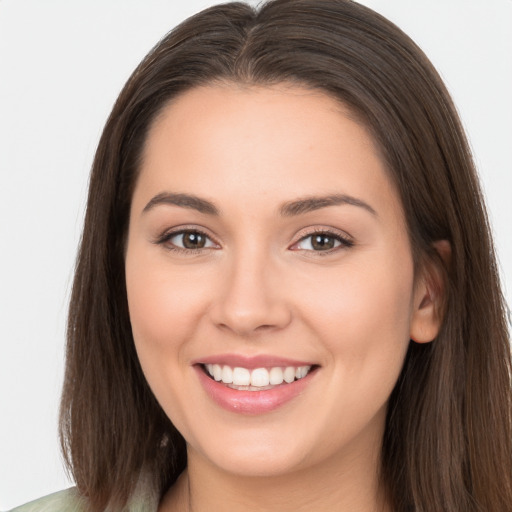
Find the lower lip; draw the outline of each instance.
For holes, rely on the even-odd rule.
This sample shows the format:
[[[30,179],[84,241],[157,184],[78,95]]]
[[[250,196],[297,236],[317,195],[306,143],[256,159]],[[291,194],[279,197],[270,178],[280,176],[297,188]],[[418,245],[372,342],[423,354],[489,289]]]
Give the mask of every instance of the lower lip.
[[[311,380],[313,372],[309,372],[307,376],[288,384],[283,384],[271,389],[259,391],[245,391],[233,389],[207,376],[201,365],[194,366],[198,374],[199,379],[206,392],[214,402],[226,410],[242,414],[261,414],[273,411],[289,402],[302,393]]]

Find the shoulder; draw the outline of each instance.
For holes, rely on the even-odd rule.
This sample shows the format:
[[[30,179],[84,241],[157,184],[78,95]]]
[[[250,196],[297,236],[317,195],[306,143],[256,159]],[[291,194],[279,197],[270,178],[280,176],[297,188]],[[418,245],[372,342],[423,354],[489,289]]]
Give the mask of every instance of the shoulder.
[[[7,512],[88,512],[87,499],[81,496],[77,491],[76,486],[68,489],[54,493],[15,508]],[[149,474],[142,474],[139,479],[133,494],[128,503],[123,509],[124,512],[156,512],[160,500],[159,495]]]
[[[86,512],[86,508],[83,500],[79,495],[75,488],[74,487],[54,493],[15,508],[9,512]]]

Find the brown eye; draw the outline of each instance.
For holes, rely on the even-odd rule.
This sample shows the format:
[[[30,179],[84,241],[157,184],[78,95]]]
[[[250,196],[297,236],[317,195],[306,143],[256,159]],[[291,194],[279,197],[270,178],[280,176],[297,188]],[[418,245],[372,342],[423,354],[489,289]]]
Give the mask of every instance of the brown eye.
[[[184,248],[191,249],[197,249],[205,247],[206,243],[206,238],[203,234],[196,232],[186,232],[181,235],[182,237],[182,243]]]
[[[199,231],[189,230],[172,233],[165,236],[159,243],[166,243],[178,249],[189,250],[198,250],[216,247],[216,244],[205,234]]]
[[[316,234],[311,237],[311,245],[314,250],[320,250],[318,251],[327,250],[334,248],[336,241],[334,237],[324,234]]]
[[[355,244],[349,239],[347,239],[338,234],[327,232],[316,232],[304,237],[291,248],[294,250],[303,250],[317,252],[327,252],[338,249],[351,247]]]

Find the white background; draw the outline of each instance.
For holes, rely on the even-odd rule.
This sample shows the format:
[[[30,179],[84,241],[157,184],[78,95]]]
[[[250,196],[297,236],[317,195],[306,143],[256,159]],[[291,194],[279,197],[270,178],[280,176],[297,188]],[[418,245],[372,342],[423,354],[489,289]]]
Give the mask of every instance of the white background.
[[[81,229],[89,168],[104,123],[115,98],[134,67],[148,51],[170,28],[191,14],[215,2],[204,0],[45,0],[0,0],[0,407],[0,511],[71,485],[62,469],[56,432],[58,403],[62,377],[65,318],[75,253]],[[441,72],[459,108],[473,148],[486,193],[509,305],[512,293],[512,0],[363,0],[365,4],[387,16],[416,40]]]

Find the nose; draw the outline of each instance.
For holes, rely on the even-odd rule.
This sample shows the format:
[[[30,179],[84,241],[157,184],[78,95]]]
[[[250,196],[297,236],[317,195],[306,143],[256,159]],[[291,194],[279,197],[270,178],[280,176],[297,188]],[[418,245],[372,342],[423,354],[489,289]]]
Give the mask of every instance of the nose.
[[[254,254],[250,255],[246,254],[226,264],[226,270],[219,276],[220,288],[210,312],[212,321],[220,328],[231,332],[239,336],[249,337],[262,332],[282,329],[288,325],[292,318],[291,306],[286,299],[285,289],[279,276],[279,272],[266,256]]]

